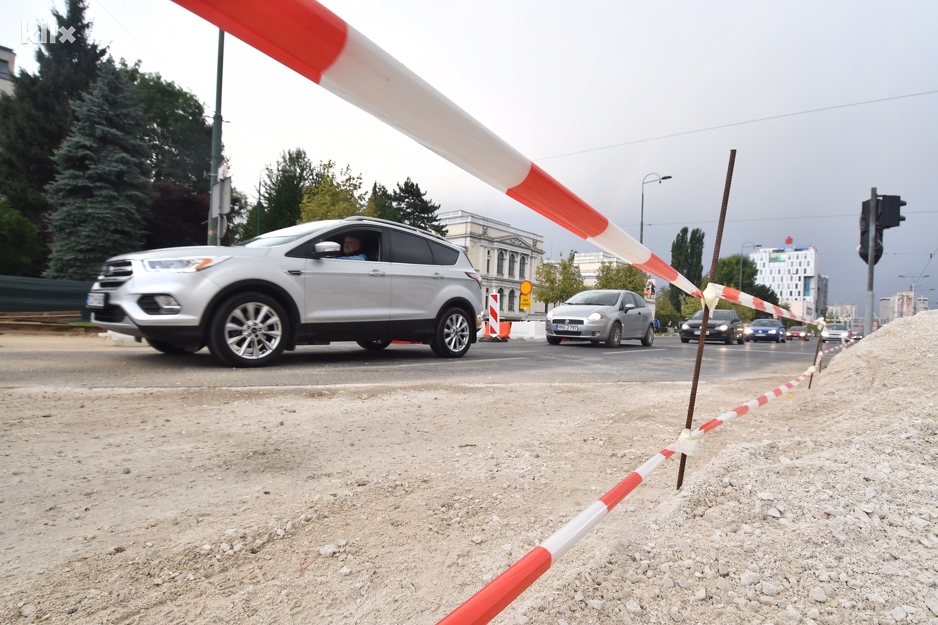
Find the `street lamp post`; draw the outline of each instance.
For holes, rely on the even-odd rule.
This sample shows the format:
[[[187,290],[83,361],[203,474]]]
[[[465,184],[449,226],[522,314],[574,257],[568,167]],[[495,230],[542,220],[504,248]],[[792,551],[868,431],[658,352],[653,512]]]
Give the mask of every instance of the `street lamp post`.
[[[660,176],[656,173],[649,173],[644,177],[642,184],[641,202],[640,225],[640,237],[639,241],[643,244],[643,235],[644,213],[644,185],[650,182],[657,182],[660,184],[662,181],[671,179],[673,177],[669,175],[664,176]],[[657,176],[654,179],[648,180],[648,176]]]
[[[743,255],[744,249],[748,246],[754,249],[758,249],[762,248],[762,244],[755,244],[750,241],[745,241],[741,247],[740,255],[739,272],[739,280],[737,286],[738,290],[742,291],[742,279],[743,259]]]

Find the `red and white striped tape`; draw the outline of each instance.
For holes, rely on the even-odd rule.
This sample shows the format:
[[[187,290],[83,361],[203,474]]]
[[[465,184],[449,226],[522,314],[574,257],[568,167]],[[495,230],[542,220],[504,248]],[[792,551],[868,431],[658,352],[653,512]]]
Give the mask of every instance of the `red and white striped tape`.
[[[787,310],[746,293],[730,287],[710,282],[704,291],[704,297],[710,308],[716,307],[710,305],[710,300],[722,299],[754,309],[795,320],[810,325],[819,325],[823,320],[814,320],[794,314]]]
[[[812,367],[802,375],[781,386],[711,420],[661,450],[603,496],[526,555],[439,622],[439,625],[482,625],[489,622],[531,585],[585,535],[609,514],[611,510],[669,458],[678,453],[688,453],[688,440],[698,439],[708,432],[733,419],[744,415],[759,408],[797,386],[814,372]]]
[[[598,247],[698,298],[702,296],[701,290],[671,266],[609,220],[329,10],[312,0],[173,0],[180,5],[395,128],[485,182]]]

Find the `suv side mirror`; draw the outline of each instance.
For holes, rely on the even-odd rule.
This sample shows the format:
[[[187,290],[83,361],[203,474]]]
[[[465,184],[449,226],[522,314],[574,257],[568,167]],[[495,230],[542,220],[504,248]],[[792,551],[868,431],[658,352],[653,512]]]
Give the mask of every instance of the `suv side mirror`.
[[[339,243],[332,241],[321,241],[323,242],[316,243],[314,247],[314,251],[311,257],[316,259],[326,257],[334,257],[338,256],[341,250],[341,246]]]

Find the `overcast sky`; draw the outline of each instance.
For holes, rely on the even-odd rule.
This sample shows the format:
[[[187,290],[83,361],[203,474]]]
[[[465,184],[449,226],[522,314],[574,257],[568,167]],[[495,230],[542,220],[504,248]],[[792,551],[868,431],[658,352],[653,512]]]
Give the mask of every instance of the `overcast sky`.
[[[821,274],[829,276],[829,303],[852,303],[865,310],[868,271],[857,255],[859,206],[875,186],[880,194],[902,195],[907,221],[885,233],[885,254],[875,268],[875,299],[909,289],[915,274],[916,290],[938,301],[938,260],[928,261],[938,249],[938,26],[938,3],[931,0],[885,2],[860,0],[763,2],[741,1],[652,3],[631,1],[485,0],[463,3],[434,0],[326,0],[322,3],[637,239],[644,178],[671,175],[672,180],[644,185],[644,244],[667,261],[672,240],[683,225],[706,231],[705,274],[709,271],[731,149],[738,150],[720,256],[738,254],[745,243],[782,247],[787,239],[817,246]],[[332,160],[362,175],[367,190],[375,180],[390,189],[410,176],[442,210],[467,210],[544,235],[547,256],[597,249],[351,105],[230,36],[225,40],[223,139],[235,186],[255,199],[259,175],[287,149],[302,147],[314,162]],[[94,38],[117,58],[142,61],[142,67],[195,93],[214,112],[218,29],[168,0],[88,0]],[[0,0],[0,45],[15,49],[18,67],[35,72],[34,46],[22,43],[22,28],[51,18],[52,0]]]

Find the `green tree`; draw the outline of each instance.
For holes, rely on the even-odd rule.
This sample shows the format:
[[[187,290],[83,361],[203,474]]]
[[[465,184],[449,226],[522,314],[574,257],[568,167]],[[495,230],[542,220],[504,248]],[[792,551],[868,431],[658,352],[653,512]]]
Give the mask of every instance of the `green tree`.
[[[718,259],[716,278],[715,282],[722,285],[731,287],[751,294],[751,290],[755,282],[755,278],[757,274],[757,268],[754,262],[747,256],[739,254],[735,254],[730,256]],[[740,269],[742,269],[742,287],[740,287]]]
[[[385,219],[392,221],[401,222],[402,220],[394,205],[391,193],[382,185],[374,183],[366,205],[365,214],[369,216]]]
[[[71,36],[74,40],[62,41],[58,38],[37,47],[35,57],[38,68],[37,75],[32,75],[22,70],[13,79],[14,90],[12,97],[0,96],[0,191],[17,211],[39,227],[50,206],[45,195],[45,188],[52,180],[56,171],[54,154],[70,131],[73,120],[72,104],[95,79],[98,64],[107,52],[91,41],[91,23],[85,19],[86,0],[67,0],[65,16],[53,9],[54,26],[48,28],[57,35],[58,28],[73,29]]]
[[[439,224],[436,212],[440,207],[425,198],[426,193],[421,190],[418,184],[413,182],[408,176],[404,183],[399,183],[392,195],[392,204],[402,223],[408,224],[419,228],[436,232],[442,236],[446,236],[446,228]]]
[[[596,283],[596,289],[621,289],[630,290],[640,294],[643,292],[647,279],[647,275],[629,264],[602,262],[597,272]]]
[[[261,232],[267,232],[295,225],[301,222],[301,205],[305,188],[319,181],[319,172],[301,147],[283,152],[275,167],[265,167],[265,180],[262,186],[261,198],[264,209],[261,220],[262,221]],[[249,215],[248,221],[257,214],[253,209]]]
[[[35,264],[41,253],[42,246],[39,240],[36,226],[12,207],[6,199],[0,197],[0,275],[23,276],[32,276],[37,274],[39,269]]]
[[[668,287],[668,289],[663,289],[659,290],[656,296],[656,308],[655,315],[659,322],[662,329],[667,328],[670,322],[673,328],[678,328],[682,318],[680,312],[675,310],[672,305],[668,296],[667,290],[674,287]]]
[[[702,287],[703,269],[702,259],[705,235],[701,229],[696,228],[689,233],[687,227],[683,227],[673,241],[671,249],[671,265],[694,284]],[[668,291],[670,301],[674,310],[682,310],[687,295],[679,289],[671,288]]]
[[[154,182],[145,226],[147,233],[144,246],[148,250],[168,247],[204,244],[206,239],[206,227],[204,223],[208,210],[209,198],[206,193],[197,193],[192,186],[165,179]]]
[[[536,273],[537,284],[534,290],[535,297],[546,304],[555,304],[563,302],[584,289],[584,282],[578,266],[574,263],[575,251],[571,251],[566,259],[555,263],[541,263],[538,267]]]
[[[360,175],[353,175],[348,165],[337,174],[334,161],[320,162],[318,182],[305,188],[301,208],[301,221],[305,222],[329,219],[341,219],[349,216],[361,214],[365,208],[366,196],[361,191],[362,180]]]
[[[150,154],[149,162],[155,181],[170,180],[189,187],[196,193],[208,195],[210,191],[209,179],[204,174],[211,160],[212,125],[208,122],[203,104],[194,94],[164,79],[157,73],[141,73],[135,68],[127,68],[134,80],[145,118],[145,129],[143,137],[149,148]]]
[[[49,200],[55,207],[49,218],[53,242],[46,277],[79,280],[93,279],[98,273],[103,262],[112,255],[139,249],[144,241],[144,211],[150,196],[150,174],[147,163],[147,147],[142,139],[144,120],[133,86],[124,73],[119,71],[111,61],[101,65],[98,78],[80,102],[75,104],[76,119],[71,132],[55,155],[56,175],[48,190]]]

